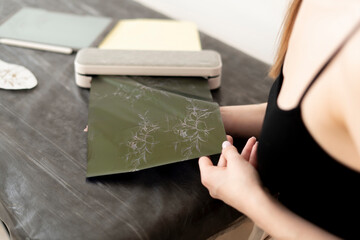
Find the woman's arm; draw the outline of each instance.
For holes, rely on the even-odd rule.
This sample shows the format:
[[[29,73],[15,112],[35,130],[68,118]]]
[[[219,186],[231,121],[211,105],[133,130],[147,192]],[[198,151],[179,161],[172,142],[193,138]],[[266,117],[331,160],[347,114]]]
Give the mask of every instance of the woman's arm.
[[[227,134],[237,137],[250,137],[252,136],[259,137],[264,118],[266,109],[267,103],[263,103],[261,104],[244,105],[232,106],[228,106],[220,107],[220,109],[223,121]]]
[[[236,148],[229,143],[223,145],[224,148],[220,157],[222,160],[218,166],[214,166],[208,157],[200,157],[199,162],[202,182],[208,189],[212,197],[219,199],[243,213],[253,220],[258,226],[277,240],[286,239],[286,240],[293,239],[339,239],[333,235],[298,216],[287,209],[263,189],[257,171],[251,162],[256,161],[256,139],[251,137],[240,155]]]
[[[281,204],[269,194],[262,189],[255,189],[253,193],[253,197],[249,198],[247,207],[238,206],[238,202],[234,202],[234,207],[239,210],[240,207],[242,208],[244,213],[258,225],[262,229],[269,234],[275,239],[279,240],[284,239],[307,239],[309,240],[314,239],[318,240],[322,239],[326,240],[335,239],[339,239],[339,238],[320,228],[290,211]]]

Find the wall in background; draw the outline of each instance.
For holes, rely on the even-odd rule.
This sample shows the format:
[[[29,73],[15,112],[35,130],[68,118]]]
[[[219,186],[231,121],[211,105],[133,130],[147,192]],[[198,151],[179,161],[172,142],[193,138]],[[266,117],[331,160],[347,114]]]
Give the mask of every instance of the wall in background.
[[[272,63],[275,54],[278,35],[281,25],[289,0],[135,0],[147,6],[177,20],[185,20],[195,22],[198,26],[199,30],[236,48],[246,53],[267,63]]]

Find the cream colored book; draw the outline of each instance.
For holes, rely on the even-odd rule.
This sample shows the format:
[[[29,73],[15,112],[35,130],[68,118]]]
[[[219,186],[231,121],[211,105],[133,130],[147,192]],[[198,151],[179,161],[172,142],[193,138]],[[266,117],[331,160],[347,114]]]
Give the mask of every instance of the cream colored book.
[[[140,50],[165,50],[188,51],[196,51],[201,50],[201,46],[199,34],[197,27],[194,23],[186,21],[182,21],[159,19],[133,19],[129,20],[120,20],[100,44],[98,48],[107,49],[117,49]]]

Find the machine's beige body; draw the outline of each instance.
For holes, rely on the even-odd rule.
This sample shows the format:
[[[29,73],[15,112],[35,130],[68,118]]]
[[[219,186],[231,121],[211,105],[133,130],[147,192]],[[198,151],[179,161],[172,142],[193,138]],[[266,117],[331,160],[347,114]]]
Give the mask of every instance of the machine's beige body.
[[[78,86],[86,88],[91,88],[92,75],[119,75],[142,76],[163,76],[202,77],[208,79],[210,89],[215,89],[220,87],[221,83],[221,75],[222,63],[220,54],[212,50],[192,51],[159,51],[137,50],[115,50],[91,48],[86,48],[78,51],[75,61],[75,79]]]

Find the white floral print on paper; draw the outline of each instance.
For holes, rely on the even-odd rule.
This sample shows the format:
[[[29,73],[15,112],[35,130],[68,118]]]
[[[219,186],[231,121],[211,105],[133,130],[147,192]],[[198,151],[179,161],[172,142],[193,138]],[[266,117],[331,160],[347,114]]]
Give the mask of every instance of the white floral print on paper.
[[[95,99],[100,100],[101,100],[108,97],[108,94],[101,94],[97,92],[96,93],[93,89],[92,91],[94,91],[93,95]]]
[[[145,92],[140,89],[139,87],[142,86],[139,84],[135,84],[138,85],[136,88],[132,88],[125,85],[119,87],[111,94],[127,102],[132,106],[138,101],[143,98],[145,97],[146,98]]]
[[[126,155],[126,159],[131,165],[136,171],[137,168],[142,162],[145,163],[147,162],[147,156],[151,153],[153,148],[158,142],[154,139],[154,134],[160,127],[150,121],[147,117],[147,112],[143,115],[138,115],[141,120],[138,125],[138,129],[133,135],[130,141],[128,141],[127,146],[129,150],[128,154]]]
[[[200,152],[200,146],[202,142],[207,142],[208,137],[209,133],[215,128],[208,128],[206,123],[204,120],[208,118],[212,112],[205,108],[201,108],[196,105],[195,101],[191,100],[187,100],[189,103],[186,109],[186,115],[184,119],[180,119],[178,124],[177,124],[171,129],[177,136],[178,140],[174,146],[176,151],[180,150],[182,155],[185,157],[191,156],[195,150]]]
[[[37,80],[33,73],[23,66],[12,64],[7,63],[0,60],[0,88],[10,90],[30,89],[33,88],[37,85]]]
[[[135,88],[124,85],[118,87],[112,94],[114,96],[118,97],[127,102],[132,106],[138,101],[141,100],[146,101],[151,100],[151,95],[149,94],[156,94],[158,93],[165,96],[169,96],[167,92],[142,85],[143,84],[136,83],[136,84]]]

